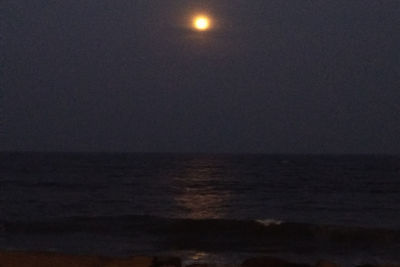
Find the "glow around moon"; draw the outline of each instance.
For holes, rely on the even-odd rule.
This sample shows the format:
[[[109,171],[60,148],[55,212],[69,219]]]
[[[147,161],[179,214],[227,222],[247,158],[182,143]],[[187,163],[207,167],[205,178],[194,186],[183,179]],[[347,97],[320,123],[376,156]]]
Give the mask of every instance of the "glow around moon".
[[[199,31],[205,31],[209,29],[211,25],[210,18],[209,18],[206,16],[198,16],[193,19],[193,25],[194,29],[195,29]]]

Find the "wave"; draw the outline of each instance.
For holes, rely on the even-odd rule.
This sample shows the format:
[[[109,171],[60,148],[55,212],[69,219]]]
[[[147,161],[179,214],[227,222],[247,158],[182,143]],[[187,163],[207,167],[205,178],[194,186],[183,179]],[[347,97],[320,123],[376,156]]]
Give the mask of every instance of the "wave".
[[[221,219],[203,219],[199,220],[176,218],[167,218],[139,215],[125,215],[121,216],[72,217],[43,221],[16,221],[12,222],[8,221],[0,222],[0,231],[4,233],[44,233],[48,234],[66,232],[107,233],[130,235],[141,233],[162,237],[202,240],[237,240],[243,243],[257,243],[261,245],[271,242],[290,242],[294,240],[298,242],[308,242],[321,243],[325,242],[342,243],[395,243],[400,244],[400,229],[365,228],[361,227],[330,225],[324,225],[289,222],[285,222],[273,219],[245,220]]]

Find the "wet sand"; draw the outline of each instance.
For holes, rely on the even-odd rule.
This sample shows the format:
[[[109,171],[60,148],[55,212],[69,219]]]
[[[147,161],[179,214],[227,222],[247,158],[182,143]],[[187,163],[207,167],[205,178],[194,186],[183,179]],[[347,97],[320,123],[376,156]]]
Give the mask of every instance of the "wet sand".
[[[127,258],[112,258],[96,256],[88,256],[84,255],[80,256],[76,255],[68,255],[55,253],[39,252],[0,252],[0,267],[72,267],[132,267],[130,266],[139,267],[152,267],[154,259],[152,257],[138,256]]]
[[[180,258],[174,257],[133,256],[128,258],[116,258],[86,255],[70,255],[58,253],[44,252],[31,252],[9,251],[0,251],[0,267],[182,267],[182,262]],[[248,259],[237,265],[221,265],[225,267],[314,267],[339,267],[339,265],[326,260],[319,260],[313,265],[301,263],[297,263],[289,262],[285,260],[271,257],[261,257]],[[358,265],[358,267],[400,267],[400,264],[375,265],[371,264]],[[213,267],[222,266],[211,263],[200,263],[186,266],[187,267]]]

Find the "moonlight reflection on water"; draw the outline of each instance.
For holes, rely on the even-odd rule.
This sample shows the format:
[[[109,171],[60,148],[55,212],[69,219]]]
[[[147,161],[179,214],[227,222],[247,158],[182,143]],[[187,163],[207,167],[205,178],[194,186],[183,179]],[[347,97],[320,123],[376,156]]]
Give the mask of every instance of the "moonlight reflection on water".
[[[226,205],[230,200],[231,194],[228,190],[222,191],[216,188],[213,184],[215,181],[215,175],[212,171],[218,167],[211,165],[206,162],[194,162],[181,177],[174,178],[180,189],[180,193],[174,198],[178,207],[182,208],[185,211],[186,217],[193,219],[218,218],[222,218],[226,215],[224,209]]]

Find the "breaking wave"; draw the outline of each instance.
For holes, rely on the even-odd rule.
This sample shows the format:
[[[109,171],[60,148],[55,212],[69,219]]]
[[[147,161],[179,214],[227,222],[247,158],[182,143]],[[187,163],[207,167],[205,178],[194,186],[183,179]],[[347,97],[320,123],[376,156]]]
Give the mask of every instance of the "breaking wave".
[[[185,245],[192,243],[231,243],[231,247],[235,243],[243,245],[261,247],[271,244],[280,244],[291,243],[304,244],[308,243],[319,244],[327,243],[366,244],[400,244],[400,229],[367,228],[333,225],[323,225],[300,223],[285,222],[273,219],[245,220],[219,219],[206,219],[200,220],[132,215],[125,216],[73,217],[47,221],[15,222],[4,221],[0,223],[0,230],[4,233],[37,233],[46,234],[65,232],[83,232],[88,233],[124,235],[146,234],[158,237],[162,240],[180,240],[185,241]]]

